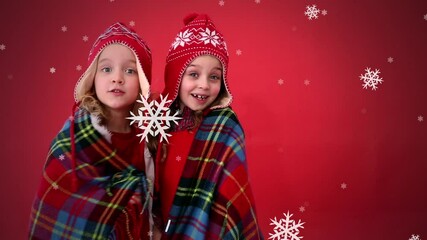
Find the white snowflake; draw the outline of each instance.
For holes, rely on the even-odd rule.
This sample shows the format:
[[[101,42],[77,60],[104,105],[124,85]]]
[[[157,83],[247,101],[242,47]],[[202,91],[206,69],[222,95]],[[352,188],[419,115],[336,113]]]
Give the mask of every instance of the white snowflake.
[[[427,22],[427,14],[424,15],[424,20],[426,20]]]
[[[323,10],[322,10],[321,14],[324,16],[326,16],[328,13],[326,9],[325,9]]]
[[[306,10],[303,14],[307,16],[309,20],[312,20],[313,18],[317,19],[318,17],[318,15],[320,11],[316,6],[317,5],[312,5],[310,6],[306,6]]]
[[[304,212],[306,210],[304,206],[300,206],[299,210],[300,212]]]
[[[371,69],[369,68],[367,68],[365,74],[360,76],[360,80],[361,80],[364,82],[363,87],[365,89],[371,86],[372,90],[376,90],[378,85],[378,84],[382,84],[383,80],[379,76],[380,71],[377,68],[375,71],[371,71]]]
[[[176,159],[176,161],[180,162],[182,158],[180,157],[182,156],[177,156]]]
[[[65,25],[61,27],[61,31],[64,32],[66,32],[68,30],[67,25],[66,27]]]
[[[236,55],[240,56],[242,54],[242,50],[241,49],[237,49],[236,51]]]
[[[342,188],[340,189],[344,189],[343,190],[347,188],[347,184],[345,183],[341,183],[340,187]]]
[[[129,26],[134,27],[135,25],[135,21],[130,21],[129,24]]]
[[[223,6],[225,5],[225,1],[221,0],[220,0],[218,4],[222,7]]]
[[[422,115],[419,115],[417,119],[419,122],[423,122],[423,120],[424,120]]]
[[[261,0],[255,0],[256,5],[257,4],[261,3]]]
[[[185,44],[191,41],[190,37],[192,36],[192,33],[188,31],[190,30],[188,28],[186,31],[182,32],[179,33],[174,42],[172,45],[173,48],[175,49],[179,46],[183,47]]]
[[[419,235],[412,234],[412,236],[408,239],[411,240],[421,240],[421,239]]]
[[[59,157],[59,160],[63,161],[65,158],[65,157],[62,153]]]
[[[81,65],[77,65],[76,68],[77,71],[81,71],[82,70],[82,66]]]
[[[205,31],[206,32],[199,32],[202,37],[201,36],[200,40],[205,42],[203,43],[206,44],[210,43],[214,46],[216,47],[216,45],[220,43],[218,42],[219,36],[217,35],[215,30],[211,32],[207,27]]]
[[[54,74],[56,71],[57,70],[53,67],[51,67],[49,71],[50,71],[51,74]]]
[[[284,212],[285,219],[279,219],[279,221],[278,222],[275,216],[274,219],[270,219],[271,221],[270,225],[274,225],[274,233],[269,233],[270,236],[269,239],[278,240],[299,240],[303,238],[303,236],[298,236],[300,232],[299,228],[304,228],[303,225],[305,223],[300,221],[299,219],[297,224],[294,220],[290,220],[293,214],[289,214],[289,210],[286,215]]]
[[[310,84],[310,80],[306,80],[308,79],[304,80],[304,85],[308,86]]]
[[[388,63],[393,63],[394,60],[393,57],[388,57],[387,60]]]
[[[3,51],[6,49],[6,45],[2,44],[0,44],[0,50]]]
[[[171,125],[170,123],[171,121],[177,124],[177,120],[182,119],[179,117],[177,117],[178,111],[174,115],[170,115],[170,109],[164,106],[172,101],[167,99],[168,95],[164,98],[160,94],[160,104],[156,101],[151,101],[149,104],[146,98],[141,95],[141,100],[136,100],[143,105],[138,110],[138,116],[131,112],[130,113],[132,117],[126,118],[132,120],[130,124],[132,125],[134,122],[138,122],[138,127],[144,131],[136,136],[141,137],[141,141],[145,140],[148,142],[147,134],[151,134],[153,137],[158,135],[160,133],[161,137],[160,139],[161,143],[164,139],[167,143],[168,141],[167,137],[171,135],[165,132]]]
[[[284,84],[284,80],[283,79],[279,79],[278,82],[279,85],[283,85]]]
[[[154,234],[153,235],[153,231],[149,230],[151,231],[148,231],[147,236],[150,236],[148,237],[152,238]]]
[[[87,42],[89,38],[88,37],[87,35],[84,35],[82,38],[83,41],[86,42]]]

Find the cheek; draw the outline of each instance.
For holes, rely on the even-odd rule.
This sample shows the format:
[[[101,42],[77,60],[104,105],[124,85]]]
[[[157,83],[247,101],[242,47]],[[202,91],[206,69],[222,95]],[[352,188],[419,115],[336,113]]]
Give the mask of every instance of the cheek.
[[[212,91],[212,96],[213,94],[216,98],[217,97],[221,89],[221,84],[215,84],[215,85],[211,87]]]

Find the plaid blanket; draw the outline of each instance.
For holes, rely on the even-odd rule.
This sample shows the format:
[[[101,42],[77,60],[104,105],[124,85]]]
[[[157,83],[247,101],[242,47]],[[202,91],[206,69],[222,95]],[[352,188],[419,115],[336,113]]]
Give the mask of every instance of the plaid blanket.
[[[142,213],[141,217],[148,219],[147,207],[148,195],[148,184],[144,173],[137,170],[118,155],[113,147],[94,127],[91,121],[90,114],[79,108],[72,119],[67,121],[62,129],[51,144],[40,185],[31,210],[29,234],[29,239],[101,239],[116,238],[118,232],[114,228],[117,219],[135,195],[141,197]],[[70,131],[71,126],[74,126],[75,158],[75,169],[72,162]],[[148,224],[148,220],[144,221]]]
[[[169,220],[165,224],[166,239],[263,239],[256,217],[252,192],[248,179],[245,151],[244,133],[234,112],[229,108],[225,108],[211,111],[205,118],[200,126],[190,149],[189,155],[181,177],[169,216]]]

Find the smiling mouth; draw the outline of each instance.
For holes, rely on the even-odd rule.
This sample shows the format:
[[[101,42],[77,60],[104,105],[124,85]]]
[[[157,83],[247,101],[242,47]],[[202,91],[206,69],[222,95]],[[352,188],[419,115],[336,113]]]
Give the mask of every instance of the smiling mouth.
[[[190,95],[200,100],[204,100],[208,98],[208,96],[204,96],[196,94],[192,94]]]
[[[118,89],[112,89],[114,90],[110,90],[110,92],[115,93],[124,93],[124,92]]]

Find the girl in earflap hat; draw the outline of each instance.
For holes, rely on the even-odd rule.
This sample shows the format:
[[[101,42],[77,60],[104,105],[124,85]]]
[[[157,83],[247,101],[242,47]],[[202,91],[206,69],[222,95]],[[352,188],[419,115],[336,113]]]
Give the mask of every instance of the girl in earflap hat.
[[[243,130],[235,114],[230,107],[232,96],[227,82],[228,58],[227,47],[222,35],[216,28],[210,18],[203,14],[192,14],[184,19],[185,26],[177,35],[171,46],[166,60],[165,77],[165,88],[162,94],[172,100],[169,106],[172,112],[179,112],[182,118],[170,131],[169,143],[150,142],[150,149],[156,156],[156,178],[155,191],[158,196],[155,201],[156,221],[156,234],[162,234],[162,239],[263,239],[257,220],[253,196],[249,181],[245,151],[245,142]]]
[[[135,103],[140,94],[147,98],[149,94],[152,63],[150,50],[143,40],[135,33],[122,24],[116,23],[109,27],[95,42],[90,52],[88,60],[89,66],[76,85],[75,92],[76,103],[72,115],[52,142],[44,168],[40,185],[31,212],[29,234],[29,239],[150,239],[153,220],[151,216],[152,194],[152,184],[154,180],[154,169],[153,161],[144,143],[137,136],[138,128],[129,124],[130,111],[138,109]]]

